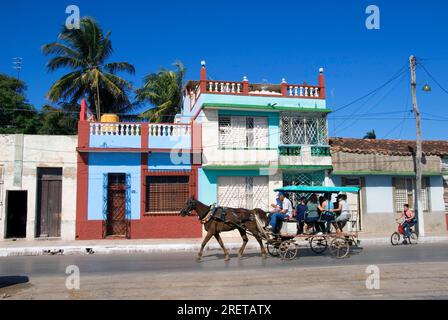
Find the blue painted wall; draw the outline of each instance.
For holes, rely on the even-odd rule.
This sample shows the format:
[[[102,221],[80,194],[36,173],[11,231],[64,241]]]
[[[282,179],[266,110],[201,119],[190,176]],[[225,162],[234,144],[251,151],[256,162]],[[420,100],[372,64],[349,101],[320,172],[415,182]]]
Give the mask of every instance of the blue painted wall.
[[[162,149],[191,149],[191,135],[173,136],[148,136],[148,144],[149,148]]]
[[[126,173],[131,175],[131,218],[135,220],[140,218],[140,186],[141,182],[140,178],[141,174],[141,158],[139,153],[91,153],[89,157],[88,206],[88,220],[103,220],[103,175],[106,173]]]
[[[96,148],[141,148],[141,136],[129,136],[107,135],[90,135],[90,139],[89,146]]]
[[[153,170],[189,170],[191,167],[191,158],[189,153],[185,153],[183,154],[175,152],[170,153],[153,153],[149,154],[148,159],[148,169]]]

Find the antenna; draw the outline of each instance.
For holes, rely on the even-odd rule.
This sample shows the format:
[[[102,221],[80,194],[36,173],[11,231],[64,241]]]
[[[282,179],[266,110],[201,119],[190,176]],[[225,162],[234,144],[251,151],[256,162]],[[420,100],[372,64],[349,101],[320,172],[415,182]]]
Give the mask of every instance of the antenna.
[[[20,80],[20,73],[22,69],[23,60],[24,59],[20,57],[16,57],[12,59],[13,69],[16,70],[17,74],[17,80]]]

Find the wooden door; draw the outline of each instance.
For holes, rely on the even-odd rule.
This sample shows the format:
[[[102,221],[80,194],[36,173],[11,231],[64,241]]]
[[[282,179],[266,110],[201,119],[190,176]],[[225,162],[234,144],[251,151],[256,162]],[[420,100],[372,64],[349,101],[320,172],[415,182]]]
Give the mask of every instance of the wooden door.
[[[126,218],[126,174],[109,174],[108,181],[107,215],[106,230],[106,236],[126,236],[127,227]]]
[[[62,200],[62,168],[38,168],[38,181],[37,192],[38,196],[37,229],[37,237],[61,237],[61,222]]]

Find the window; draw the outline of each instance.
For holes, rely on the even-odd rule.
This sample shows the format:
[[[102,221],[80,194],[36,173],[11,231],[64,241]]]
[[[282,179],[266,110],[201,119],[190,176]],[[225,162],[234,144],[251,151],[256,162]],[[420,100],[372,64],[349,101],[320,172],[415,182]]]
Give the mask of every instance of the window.
[[[285,145],[327,145],[327,122],[325,117],[311,116],[300,116],[289,113],[282,113],[281,118],[281,143]]]
[[[238,177],[233,176],[229,177],[218,177],[218,204],[221,206],[236,208],[243,208],[250,209],[259,208],[264,210],[268,210],[269,193],[268,192],[268,177],[255,177],[251,176],[245,177]]]
[[[178,214],[189,198],[189,176],[146,176],[146,212],[152,214]]]
[[[394,204],[396,212],[402,212],[404,204],[408,204],[412,210],[414,208],[415,182],[413,178],[401,178],[393,178],[394,194]],[[429,211],[429,180],[426,176],[422,180],[422,193],[423,211]]]
[[[267,117],[257,117],[235,116],[219,116],[219,143],[221,148],[268,148],[268,130]]]

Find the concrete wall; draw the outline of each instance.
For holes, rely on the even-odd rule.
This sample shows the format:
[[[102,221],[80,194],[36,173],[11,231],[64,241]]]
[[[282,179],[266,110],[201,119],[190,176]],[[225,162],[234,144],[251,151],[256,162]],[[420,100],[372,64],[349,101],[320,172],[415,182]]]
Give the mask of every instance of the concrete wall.
[[[7,190],[20,190],[27,191],[28,203],[26,231],[26,239],[34,239],[36,234],[36,220],[37,210],[36,206],[37,190],[37,168],[55,167],[62,168],[62,201],[61,224],[61,238],[65,240],[71,240],[75,238],[76,200],[76,174],[77,156],[76,152],[77,140],[77,136],[54,136],[32,135],[0,135],[0,165],[3,165],[5,169],[4,186],[3,196],[3,203],[5,203]],[[0,210],[0,239],[4,239],[6,228],[6,209],[4,205]]]

